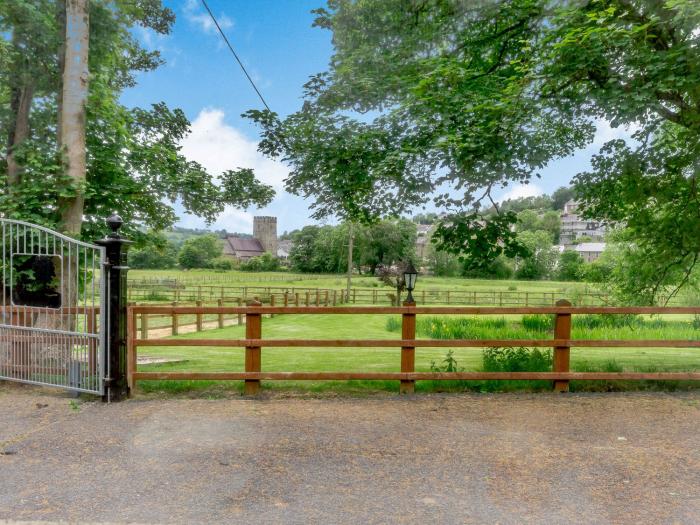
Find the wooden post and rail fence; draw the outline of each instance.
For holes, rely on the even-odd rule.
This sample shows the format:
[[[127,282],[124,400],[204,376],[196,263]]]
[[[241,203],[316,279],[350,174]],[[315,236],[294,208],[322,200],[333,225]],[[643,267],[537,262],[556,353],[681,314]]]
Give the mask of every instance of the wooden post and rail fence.
[[[182,306],[129,306],[128,311],[128,383],[131,389],[141,380],[245,380],[245,394],[258,394],[261,380],[399,380],[401,393],[412,393],[416,380],[550,380],[557,391],[567,391],[571,380],[700,380],[700,372],[661,372],[657,373],[635,372],[572,372],[569,365],[571,348],[700,348],[700,340],[675,340],[671,339],[649,340],[571,340],[571,316],[590,314],[683,314],[700,315],[700,307],[588,307],[572,306],[566,301],[559,301],[556,306],[542,307],[448,307],[404,306],[400,307],[296,306],[263,306],[256,301],[241,307],[217,306],[212,307]],[[521,346],[553,348],[552,372],[428,372],[415,370],[415,353],[417,348],[480,348]],[[376,315],[397,314],[402,316],[401,339],[264,339],[262,316],[278,314],[293,315]],[[555,318],[553,339],[416,339],[416,316],[424,315],[520,315],[525,314],[553,314]],[[397,348],[398,372],[340,372],[262,371],[263,348],[331,348],[338,349],[361,348]],[[247,318],[245,339],[153,339],[137,338],[137,316],[158,314],[183,315],[242,315]],[[197,347],[240,348],[245,350],[245,371],[207,372],[174,372],[140,371],[137,366],[138,349],[145,347]]]
[[[185,284],[174,286],[146,283],[139,284],[130,282],[128,290],[128,302],[162,302],[195,303],[199,301],[206,303],[214,303],[219,299],[228,305],[239,299],[245,303],[256,298],[263,299],[266,304],[272,299],[279,304],[310,305],[334,306],[338,304],[381,305],[393,306],[395,302],[395,291],[389,288],[352,288],[349,293],[344,289],[303,287],[262,286],[198,285]],[[553,306],[561,296],[562,292],[538,291],[440,289],[430,289],[424,288],[414,293],[417,303],[425,305],[523,306]],[[603,306],[610,305],[611,300],[605,292],[582,291],[573,295],[572,302],[578,306]],[[683,297],[673,297],[669,305],[684,306]]]

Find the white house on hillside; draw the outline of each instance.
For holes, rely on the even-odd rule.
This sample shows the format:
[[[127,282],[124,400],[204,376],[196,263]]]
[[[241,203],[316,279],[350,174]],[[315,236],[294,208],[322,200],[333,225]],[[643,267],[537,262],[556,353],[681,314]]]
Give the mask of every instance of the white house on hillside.
[[[600,222],[581,218],[577,213],[578,205],[574,200],[570,200],[565,205],[561,218],[560,243],[565,246],[571,246],[575,244],[577,240],[583,237],[588,237],[592,241],[599,243],[604,241],[607,230],[604,224]]]

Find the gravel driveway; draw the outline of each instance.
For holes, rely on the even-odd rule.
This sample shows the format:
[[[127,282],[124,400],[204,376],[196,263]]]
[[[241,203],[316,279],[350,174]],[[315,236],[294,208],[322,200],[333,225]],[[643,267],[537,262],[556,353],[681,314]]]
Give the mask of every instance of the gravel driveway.
[[[75,402],[59,393],[22,386],[0,385],[0,520],[168,523],[460,523],[683,523],[700,523],[700,394],[578,394],[422,395],[410,398],[388,397],[311,399],[275,397],[260,399],[134,399],[123,403]]]

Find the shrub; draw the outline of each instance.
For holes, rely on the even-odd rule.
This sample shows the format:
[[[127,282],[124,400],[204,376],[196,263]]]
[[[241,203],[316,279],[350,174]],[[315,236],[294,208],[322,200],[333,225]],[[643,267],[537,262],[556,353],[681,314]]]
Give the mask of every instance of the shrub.
[[[469,318],[465,317],[459,318],[446,318],[433,316],[431,317],[419,317],[417,324],[417,331],[420,335],[424,335],[436,339],[469,339],[488,338],[493,336],[495,331],[501,331],[507,328],[507,321],[503,318]]]
[[[620,328],[625,327],[640,326],[644,324],[644,320],[639,315],[629,314],[625,315],[609,314],[588,314],[573,316],[573,327],[590,329],[601,328]],[[665,326],[665,322],[661,319],[657,319],[657,327]]]
[[[457,361],[454,357],[454,353],[453,350],[449,350],[446,355],[445,359],[442,361],[443,365],[437,365],[435,361],[431,361],[430,368],[431,372],[459,372],[464,371],[464,367],[459,367]]]
[[[385,327],[387,331],[391,332],[395,332],[400,330],[402,325],[402,321],[400,317],[392,316],[387,319]]]
[[[489,372],[539,372],[550,371],[552,366],[552,356],[551,351],[537,348],[515,347],[492,347],[484,350],[482,355],[483,361],[483,370]]]
[[[252,258],[245,262],[241,263],[240,270],[253,272],[272,271],[276,271],[280,269],[280,263],[277,257],[269,253],[265,253],[260,256]]]
[[[216,258],[212,260],[211,264],[211,268],[218,271],[227,271],[232,270],[236,267],[234,261],[230,258],[223,256]]]
[[[522,326],[529,331],[540,332],[545,332],[553,329],[554,325],[554,315],[538,314],[532,314],[530,315],[523,315],[521,322]]]

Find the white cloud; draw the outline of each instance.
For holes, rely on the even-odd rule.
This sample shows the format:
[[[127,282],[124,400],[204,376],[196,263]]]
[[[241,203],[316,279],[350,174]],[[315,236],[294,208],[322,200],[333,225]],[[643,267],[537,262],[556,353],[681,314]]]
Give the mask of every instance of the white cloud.
[[[289,172],[282,163],[266,158],[257,151],[257,143],[247,138],[242,132],[224,122],[225,113],[218,109],[207,108],[201,111],[192,123],[191,132],[181,143],[181,153],[190,160],[198,162],[213,174],[218,175],[227,170],[241,168],[252,168],[258,179],[273,186],[277,192],[283,191],[283,182]],[[252,214],[231,207],[227,207],[213,226],[217,228],[225,228],[230,231],[248,231],[252,224]],[[181,224],[185,225],[189,222],[183,218]]]
[[[208,13],[201,9],[201,5],[199,0],[187,0],[183,9],[186,19],[195,25],[205,33],[212,33],[216,31],[216,26]],[[215,16],[222,30],[229,29],[234,26],[233,20],[223,13]]]
[[[623,139],[628,142],[632,141],[631,136],[640,129],[640,126],[636,125],[612,127],[610,123],[606,120],[600,119],[595,122],[596,126],[596,131],[593,142],[593,145],[598,148],[610,140],[619,139]]]
[[[507,192],[500,196],[497,200],[499,202],[503,202],[510,199],[510,200],[527,197],[531,197],[544,194],[544,190],[535,184],[516,184],[510,188]]]

